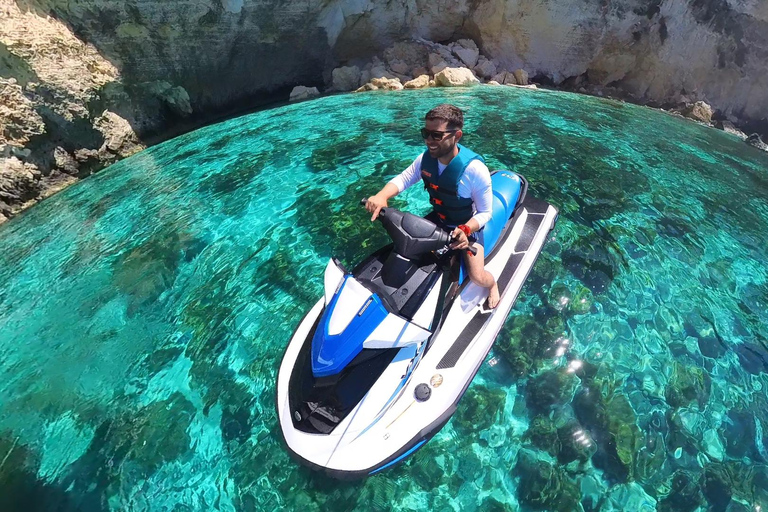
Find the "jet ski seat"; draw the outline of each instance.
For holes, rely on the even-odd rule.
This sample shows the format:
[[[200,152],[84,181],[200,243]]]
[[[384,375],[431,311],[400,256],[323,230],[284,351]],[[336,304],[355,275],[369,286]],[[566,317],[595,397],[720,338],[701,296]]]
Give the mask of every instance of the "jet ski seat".
[[[490,254],[497,243],[503,229],[519,201],[523,187],[523,181],[520,176],[510,171],[502,171],[494,171],[491,177],[493,196],[492,218],[485,226],[483,230],[484,247],[486,256]]]

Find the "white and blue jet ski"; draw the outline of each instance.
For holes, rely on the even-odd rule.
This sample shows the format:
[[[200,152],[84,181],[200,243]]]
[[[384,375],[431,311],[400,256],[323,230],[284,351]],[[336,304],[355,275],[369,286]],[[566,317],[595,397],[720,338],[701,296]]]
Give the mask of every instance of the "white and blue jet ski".
[[[558,217],[556,208],[527,194],[528,184],[522,176],[509,171],[492,172],[493,216],[484,228],[484,241],[487,248],[486,268],[497,280],[501,297],[496,309],[486,310],[487,290],[463,279],[445,255],[451,235],[426,219],[391,208],[382,209],[379,217],[394,242],[366,258],[350,274],[333,258],[324,271],[324,295],[301,321],[285,351],[278,375],[276,404],[282,436],[292,456],[304,464],[338,478],[357,478],[374,474],[401,461],[421,447],[446,424],[492,346]]]

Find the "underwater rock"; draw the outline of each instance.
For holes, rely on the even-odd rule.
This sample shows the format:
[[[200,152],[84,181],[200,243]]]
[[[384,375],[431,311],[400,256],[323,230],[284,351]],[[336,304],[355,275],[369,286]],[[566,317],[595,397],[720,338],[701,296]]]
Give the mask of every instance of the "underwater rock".
[[[458,432],[476,434],[491,427],[503,411],[506,400],[506,393],[501,389],[488,387],[481,385],[472,385],[467,391],[462,398],[451,421]]]
[[[536,414],[542,414],[547,415],[551,410],[561,406],[571,401],[574,392],[578,383],[578,379],[572,374],[561,369],[546,370],[530,379],[526,387],[526,403],[528,408]]]
[[[589,432],[578,423],[574,421],[567,424],[557,430],[558,442],[560,449],[557,454],[558,463],[567,464],[573,461],[585,462],[591,458],[597,451],[597,446]]]
[[[464,68],[459,68],[447,67],[435,74],[435,81],[438,86],[447,87],[460,87],[478,84],[479,80],[474,75],[470,69]]]
[[[760,345],[746,342],[744,343],[738,343],[734,345],[733,349],[737,356],[742,368],[752,375],[758,375],[762,373],[768,373],[768,349]]]
[[[667,403],[674,408],[686,406],[695,401],[701,408],[708,402],[711,389],[711,378],[707,372],[700,368],[692,366],[685,366],[677,362],[674,362],[671,376],[667,385],[665,395]]]
[[[636,458],[644,444],[643,435],[637,423],[637,416],[628,399],[616,383],[605,383],[598,379],[585,379],[573,398],[573,409],[577,419],[587,430],[597,446],[597,450],[592,457],[592,464],[604,471],[607,479],[611,482],[625,482],[637,466]]]
[[[535,317],[528,315],[515,316],[505,324],[494,346],[495,353],[500,354],[509,365],[512,373],[518,376],[525,377],[534,373],[545,359],[554,357],[557,345],[556,340],[560,338],[564,329],[563,318],[559,315],[550,314],[551,309],[545,309],[540,316],[536,313]]]
[[[754,415],[748,410],[738,409],[730,409],[720,427],[719,432],[724,442],[726,454],[734,458],[740,459],[744,457],[755,458],[758,456],[756,444],[756,431]]]
[[[599,509],[600,512],[611,512],[621,510],[636,512],[655,512],[657,509],[657,501],[651,496],[646,493],[642,486],[635,482],[616,485],[610,489]]]
[[[683,470],[678,470],[672,476],[669,486],[670,490],[666,497],[658,503],[658,510],[661,512],[691,512],[695,510],[705,501],[699,484],[700,476],[691,472]]]
[[[553,456],[557,456],[561,449],[560,440],[557,427],[554,422],[549,416],[543,415],[537,415],[530,421],[528,430],[524,434],[523,439],[529,442],[537,448],[548,453]]]
[[[681,113],[686,117],[698,121],[709,124],[712,119],[713,111],[711,106],[705,102],[701,101],[698,101],[693,104],[683,109]]]
[[[317,87],[308,87],[299,85],[294,87],[291,92],[289,97],[289,101],[300,101],[308,99],[314,97],[319,96],[319,92]]]
[[[519,502],[535,510],[545,510],[555,512],[572,512],[579,509],[580,492],[576,483],[570,479],[561,467],[540,459],[532,452],[528,450],[520,450],[514,472],[520,478],[517,490]]]
[[[704,450],[713,460],[720,461],[724,460],[724,449],[723,444],[715,429],[709,429],[704,432],[703,438]]]
[[[588,313],[592,307],[594,299],[592,293],[580,283],[571,286],[567,286],[563,283],[558,282],[551,287],[549,295],[550,301],[556,309],[576,315]]]

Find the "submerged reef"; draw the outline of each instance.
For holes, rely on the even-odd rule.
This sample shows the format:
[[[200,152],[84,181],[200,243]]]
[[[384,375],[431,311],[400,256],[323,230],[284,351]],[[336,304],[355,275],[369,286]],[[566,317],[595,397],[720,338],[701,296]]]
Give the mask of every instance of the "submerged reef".
[[[632,105],[557,92],[504,87],[330,96],[285,106],[214,125],[149,148],[43,202],[0,228],[0,509],[115,510],[523,510],[748,510],[768,506],[768,404],[767,341],[768,259],[763,235],[768,231],[768,157],[724,133]],[[389,239],[358,204],[424,151],[418,130],[424,111],[445,100],[466,108],[466,143],[494,169],[517,170],[530,181],[529,193],[557,205],[561,215],[491,352],[445,427],[407,460],[360,482],[338,482],[293,462],[281,442],[274,403],[276,374],[290,333],[322,294],[324,266],[335,256],[349,269]],[[422,187],[414,187],[390,202],[395,207],[423,215],[429,207]]]

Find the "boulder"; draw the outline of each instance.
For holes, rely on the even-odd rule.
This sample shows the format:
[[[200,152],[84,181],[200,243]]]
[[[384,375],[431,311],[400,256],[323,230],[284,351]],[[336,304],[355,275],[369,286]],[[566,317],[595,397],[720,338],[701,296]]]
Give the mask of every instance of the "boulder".
[[[191,114],[193,110],[191,106],[190,98],[186,90],[180,86],[174,86],[166,81],[157,81],[143,84],[144,90],[151,95],[155,96],[177,115],[181,117],[185,117]]]
[[[419,67],[412,69],[410,75],[414,77],[418,77],[422,75],[427,75],[429,74],[429,70],[424,67]]]
[[[54,149],[54,160],[57,168],[58,168],[64,172],[73,176],[77,176],[78,174],[79,167],[78,163],[73,156],[68,153],[65,149],[59,146]]]
[[[481,56],[476,66],[474,66],[473,70],[477,76],[487,79],[491,78],[496,75],[496,67],[494,63],[486,58]]]
[[[377,78],[382,78],[393,79],[397,77],[388,69],[386,64],[381,61],[378,57],[373,57],[370,70],[370,76],[372,79]]]
[[[369,82],[364,84],[353,92],[361,92],[374,91],[379,89],[375,86],[371,83]]]
[[[398,78],[373,78],[370,83],[378,89],[391,90],[403,90],[403,85]]]
[[[487,82],[487,85],[495,86],[499,86],[503,85],[494,80],[489,80],[491,81]]]
[[[759,134],[754,133],[748,136],[745,142],[750,145],[764,151],[768,151],[768,144],[764,143],[761,138]]]
[[[345,92],[354,90],[358,88],[360,84],[361,74],[361,70],[356,66],[345,66],[334,69],[332,72],[332,90]]]
[[[524,86],[529,84],[529,75],[524,69],[518,69],[513,72],[517,85],[522,85]]]
[[[291,92],[289,97],[289,101],[299,101],[308,99],[314,97],[318,96],[320,94],[317,88],[315,87],[295,86]]]
[[[466,66],[471,69],[477,64],[479,55],[479,50],[474,41],[467,39],[463,39],[458,41],[451,46],[452,53]]]
[[[15,205],[20,205],[25,202],[36,197],[39,193],[39,181],[41,177],[40,171],[33,165],[22,161],[14,157],[8,158],[0,158],[0,202],[4,203],[2,209],[4,214],[8,216],[12,213],[11,208]]]
[[[18,146],[24,146],[31,138],[46,133],[44,121],[35,109],[36,105],[25,95],[23,90],[14,78],[6,79],[0,77],[0,145],[11,143]]]
[[[449,67],[447,62],[443,58],[443,57],[436,53],[429,54],[428,62],[430,71],[432,75],[435,75],[444,69]]]
[[[513,85],[517,84],[516,78],[513,73],[506,71],[502,71],[492,77],[492,80],[500,84],[505,85]]]
[[[394,60],[389,63],[389,68],[393,73],[401,75],[408,75],[411,69],[410,65],[404,61],[400,60]]]
[[[681,113],[686,117],[698,121],[709,124],[712,119],[713,111],[710,105],[702,101],[698,101],[684,108]]]
[[[403,87],[407,89],[416,89],[428,87],[430,80],[428,75],[422,74],[416,78],[405,83]]]
[[[444,69],[435,75],[435,81],[438,86],[449,87],[456,87],[474,85],[479,83],[479,81],[475,76],[470,69],[464,68],[453,68],[449,67]]]
[[[104,137],[104,142],[102,146],[99,150],[99,154],[110,153],[121,158],[127,157],[145,148],[141,143],[133,129],[127,120],[112,112],[107,110],[94,120],[94,126]],[[105,161],[109,158],[103,158]]]

